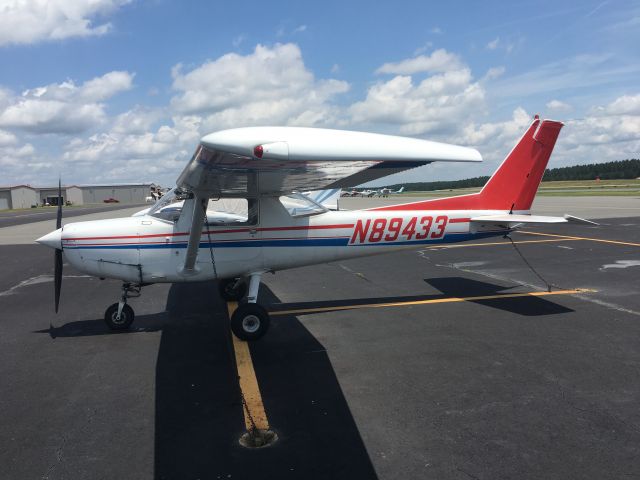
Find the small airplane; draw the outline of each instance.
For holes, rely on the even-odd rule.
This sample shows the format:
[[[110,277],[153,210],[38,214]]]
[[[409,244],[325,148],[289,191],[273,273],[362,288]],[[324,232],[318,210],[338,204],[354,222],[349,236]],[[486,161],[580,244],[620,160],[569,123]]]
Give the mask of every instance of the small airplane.
[[[355,197],[359,195],[361,193],[357,190],[355,189],[352,189],[348,190],[344,190],[341,192],[341,196],[344,197]]]
[[[404,189],[403,185],[401,188],[396,191],[394,191],[388,188],[383,188],[378,191],[378,195],[382,197],[387,197],[392,194],[399,194],[403,193]]]
[[[267,311],[257,303],[259,284],[264,273],[433,244],[445,244],[505,235],[518,227],[531,224],[583,221],[574,217],[547,217],[530,215],[530,208],[563,123],[536,117],[520,140],[479,193],[352,211],[333,211],[300,192],[339,189],[347,185],[360,184],[433,162],[479,162],[482,158],[475,149],[411,138],[337,130],[289,127],[252,127],[220,131],[203,137],[190,161],[177,179],[176,185],[151,208],[138,216],[62,224],[62,208],[59,204],[55,230],[35,241],[55,249],[54,301],[58,312],[62,275],[62,254],[74,268],[93,276],[123,280],[119,301],[106,308],[105,321],[112,330],[128,329],[135,318],[127,299],[140,295],[143,286],[155,283],[218,280],[220,294],[228,300],[246,299],[231,316],[231,331],[242,340],[257,340],[267,332],[270,321]],[[231,208],[219,207],[226,201]]]
[[[358,196],[365,197],[370,197],[377,196],[379,192],[376,190],[366,189],[359,192],[358,191]]]

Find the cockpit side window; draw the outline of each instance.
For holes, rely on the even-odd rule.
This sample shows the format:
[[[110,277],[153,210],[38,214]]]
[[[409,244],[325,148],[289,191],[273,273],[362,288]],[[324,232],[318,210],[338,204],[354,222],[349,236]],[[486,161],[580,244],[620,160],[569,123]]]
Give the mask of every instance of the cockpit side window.
[[[240,198],[217,198],[215,199],[210,199],[207,206],[207,216],[206,223],[211,226],[232,225],[238,226],[243,225],[257,225],[259,214],[258,201],[254,199]],[[149,211],[148,214],[160,219],[176,222],[182,213],[184,202],[190,195],[175,189],[173,189],[162,197]]]
[[[258,201],[254,199],[240,198],[221,198],[209,200],[207,211],[207,221],[211,226],[224,225],[256,225],[258,222]]]

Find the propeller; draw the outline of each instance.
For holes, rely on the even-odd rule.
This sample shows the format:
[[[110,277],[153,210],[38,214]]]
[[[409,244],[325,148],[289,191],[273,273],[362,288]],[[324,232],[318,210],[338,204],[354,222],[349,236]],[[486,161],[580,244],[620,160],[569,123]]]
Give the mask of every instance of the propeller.
[[[54,284],[55,306],[55,312],[58,312],[61,288],[63,264],[62,255],[62,249],[56,248],[54,252]],[[62,203],[61,180],[59,178],[58,195],[58,199],[56,225],[56,230],[61,229],[62,217]]]

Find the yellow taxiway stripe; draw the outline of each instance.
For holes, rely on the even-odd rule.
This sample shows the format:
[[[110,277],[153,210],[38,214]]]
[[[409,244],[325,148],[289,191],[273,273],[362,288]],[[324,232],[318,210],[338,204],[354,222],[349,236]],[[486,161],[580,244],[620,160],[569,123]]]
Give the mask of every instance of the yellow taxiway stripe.
[[[246,403],[243,407],[243,412],[245,421],[245,425],[248,431],[252,430],[253,426],[249,414],[255,423],[255,427],[261,430],[269,430],[269,425],[268,420],[262,399],[250,352],[248,343],[240,340],[232,333],[233,344],[240,387]],[[228,306],[229,318],[237,308],[237,302],[228,302]]]
[[[578,240],[591,241],[605,243],[630,246],[635,246],[640,247],[640,243],[628,242],[587,237],[582,237],[570,236],[537,232],[523,231],[519,231],[519,233],[530,235],[546,236],[553,237],[559,237],[563,239],[570,240]]]
[[[450,297],[412,301],[383,303],[346,305],[329,307],[323,307],[269,312],[270,316],[307,314],[333,311],[365,308],[372,308],[395,307],[421,305],[460,302],[524,297],[538,297],[556,295],[566,295],[588,293],[594,292],[597,290],[587,289],[573,289],[571,290],[565,290],[519,293],[488,295],[483,296],[461,297]]]

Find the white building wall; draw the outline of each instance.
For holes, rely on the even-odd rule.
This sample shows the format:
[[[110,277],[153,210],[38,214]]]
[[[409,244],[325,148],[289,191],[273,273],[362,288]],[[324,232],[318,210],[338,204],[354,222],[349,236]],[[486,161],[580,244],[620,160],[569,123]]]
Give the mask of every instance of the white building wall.
[[[74,186],[66,189],[66,194],[68,202],[69,200],[74,205],[83,205],[84,203],[83,193],[81,188]]]
[[[0,210],[4,210],[12,208],[11,207],[11,193],[9,189],[5,189],[7,190],[0,190]]]
[[[121,203],[132,204],[138,204],[145,203],[145,198],[149,195],[150,189],[150,185],[120,186],[115,185],[111,186],[81,186],[84,203],[89,204],[103,203],[107,199],[112,198],[117,200]]]
[[[11,191],[11,208],[15,209],[28,208],[39,203],[37,190],[29,187],[23,186],[21,187],[13,188]]]

